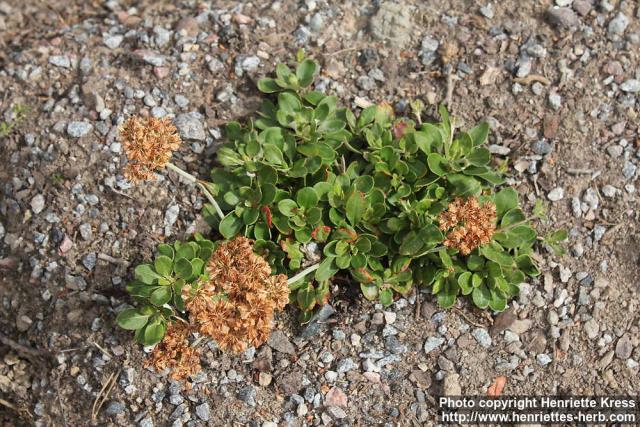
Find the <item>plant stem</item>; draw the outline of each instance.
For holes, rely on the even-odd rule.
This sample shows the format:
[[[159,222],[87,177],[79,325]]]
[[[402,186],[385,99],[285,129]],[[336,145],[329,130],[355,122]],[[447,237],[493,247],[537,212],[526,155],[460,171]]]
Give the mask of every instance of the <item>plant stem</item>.
[[[308,274],[318,269],[321,263],[317,263],[306,268],[297,274],[292,277],[288,279],[287,284],[292,284],[303,278]]]
[[[175,172],[182,177],[188,181],[197,184],[201,189],[208,200],[213,206],[221,220],[224,219],[225,216],[220,207],[213,196],[208,190],[204,184],[204,181],[199,180],[194,176],[183,170],[171,163],[167,163],[166,166],[169,169]]]
[[[431,253],[437,252],[442,249],[447,249],[447,247],[445,246],[437,246],[424,252],[412,258],[418,258],[428,254]]]

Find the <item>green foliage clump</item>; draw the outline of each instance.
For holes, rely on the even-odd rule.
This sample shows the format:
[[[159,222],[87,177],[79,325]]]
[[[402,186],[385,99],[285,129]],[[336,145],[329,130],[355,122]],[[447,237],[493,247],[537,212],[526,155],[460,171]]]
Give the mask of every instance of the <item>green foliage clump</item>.
[[[477,307],[501,311],[526,277],[540,274],[531,253],[538,236],[518,203],[517,191],[504,185],[502,174],[492,165],[490,151],[484,147],[490,127],[484,122],[467,131],[459,131],[443,105],[439,108],[439,123],[422,123],[420,106],[416,104],[415,119],[396,116],[388,104],[371,106],[357,113],[339,106],[337,98],[311,89],[317,63],[299,56],[295,71],[282,64],[276,67],[276,77],[259,80],[258,88],[267,95],[255,119],[243,124],[231,121],[226,128],[227,143],[216,153],[220,167],[213,168],[207,188],[227,214],[220,221],[211,205],[205,205],[205,216],[226,240],[241,234],[255,240],[255,250],[267,259],[275,271],[291,276],[304,266],[307,245],[320,247],[322,257],[315,272],[291,283],[291,300],[301,308],[303,321],[309,319],[312,308],[328,299],[330,279],[342,274],[358,285],[367,299],[376,300],[386,306],[392,303],[394,293],[407,294],[415,286],[429,286],[441,307],[451,307],[459,296],[469,296]],[[491,202],[496,206],[497,228],[492,241],[465,255],[443,244],[446,237],[439,227],[438,217],[456,198],[475,197],[481,203]]]
[[[135,269],[135,279],[125,287],[127,292],[141,305],[137,308],[126,309],[118,314],[117,322],[121,328],[135,331],[135,337],[138,342],[147,346],[158,343],[163,337],[169,322],[174,320],[185,311],[182,290],[188,284],[194,291],[200,283],[206,282],[208,276],[205,265],[215,249],[216,244],[204,238],[199,234],[195,234],[193,241],[183,242],[176,241],[173,245],[161,244],[157,246],[157,252],[153,263],[145,263],[138,265]]]

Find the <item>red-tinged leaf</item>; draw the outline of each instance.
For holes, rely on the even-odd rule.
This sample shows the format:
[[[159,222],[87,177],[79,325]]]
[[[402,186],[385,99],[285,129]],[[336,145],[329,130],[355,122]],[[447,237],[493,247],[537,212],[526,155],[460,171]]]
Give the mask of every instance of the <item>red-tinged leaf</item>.
[[[272,228],[272,215],[271,211],[269,207],[265,205],[261,209],[261,213],[262,211],[265,215],[265,219],[269,228]]]

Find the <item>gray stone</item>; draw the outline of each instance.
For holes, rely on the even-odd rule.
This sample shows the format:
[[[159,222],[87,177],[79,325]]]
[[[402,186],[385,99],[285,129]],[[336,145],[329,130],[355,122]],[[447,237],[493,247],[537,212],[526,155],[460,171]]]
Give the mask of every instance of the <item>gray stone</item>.
[[[292,355],[296,354],[295,348],[286,335],[280,330],[276,330],[271,333],[268,339],[267,344],[273,349],[281,353]]]
[[[250,406],[255,407],[256,403],[255,399],[257,394],[255,389],[252,385],[248,385],[239,390],[238,395],[239,399],[246,403]]]
[[[380,6],[376,14],[371,18],[370,25],[370,30],[373,36],[395,48],[402,48],[408,44],[414,31],[411,12],[407,6],[395,3],[387,2],[383,2]]]
[[[152,418],[149,416],[147,416],[139,422],[139,427],[154,427],[154,423]]]
[[[585,332],[590,339],[594,339],[598,336],[599,330],[599,326],[598,322],[594,319],[593,318],[585,322],[585,323],[583,327]]]
[[[536,357],[536,359],[539,365],[544,366],[546,366],[552,362],[552,358],[547,354],[545,353],[541,353],[543,354],[538,354]]]
[[[317,334],[324,325],[326,320],[335,313],[335,309],[329,304],[325,304],[311,319],[301,334],[301,337],[308,338]]]
[[[561,108],[562,102],[562,98],[559,94],[555,92],[551,92],[548,98],[550,106],[555,110],[559,110]]]
[[[546,17],[549,23],[559,29],[567,29],[578,26],[580,22],[579,18],[575,12],[571,9],[567,7],[553,7],[553,6],[546,10]]]
[[[243,70],[248,72],[255,71],[258,67],[260,63],[260,58],[254,55],[254,56],[245,57],[241,62],[240,64]]]
[[[118,48],[124,39],[124,35],[116,35],[107,34],[103,35],[103,43],[108,47],[111,49],[115,49]]]
[[[615,196],[618,190],[613,186],[608,184],[604,186],[603,185],[602,191],[604,196],[610,198],[616,197]]]
[[[536,154],[541,155],[546,155],[552,152],[553,148],[551,144],[544,139],[539,140],[535,141],[531,144],[532,151]]]
[[[206,402],[205,402],[195,407],[196,414],[200,419],[204,421],[208,421],[210,418],[210,408],[208,403]]]
[[[626,29],[629,24],[629,18],[621,12],[619,12],[614,19],[609,22],[608,28],[608,32],[610,36],[622,36]]]
[[[625,92],[634,93],[640,92],[640,80],[636,79],[629,79],[624,82],[620,85],[620,89]]]
[[[424,350],[426,354],[428,354],[432,351],[438,347],[440,347],[445,341],[445,339],[440,337],[429,337],[426,341],[424,345]]]
[[[207,138],[203,124],[203,116],[197,112],[191,112],[189,113],[185,113],[178,115],[174,121],[174,123],[183,139],[187,139],[203,141]]]
[[[82,259],[82,263],[85,268],[90,271],[92,271],[95,267],[97,261],[97,257],[96,252],[90,252]]]
[[[88,134],[93,130],[93,125],[87,122],[81,121],[73,121],[68,124],[66,130],[68,135],[75,138],[79,138]]]
[[[625,333],[618,341],[615,348],[615,355],[620,359],[625,360],[630,358],[633,350],[633,346],[632,342],[631,337],[629,333]]]
[[[481,346],[485,348],[489,348],[492,344],[492,340],[491,337],[486,329],[482,328],[477,328],[472,331],[472,335]]]
[[[623,167],[622,172],[623,176],[627,179],[632,179],[635,175],[637,170],[637,166],[631,162],[630,161],[626,161]]]
[[[48,62],[53,65],[64,68],[71,68],[71,62],[68,56],[64,55],[54,55],[49,57]]]
[[[548,199],[554,202],[563,199],[564,195],[564,189],[561,187],[556,187],[547,194]]]
[[[92,236],[92,229],[90,224],[88,223],[83,223],[78,227],[79,229],[80,234],[83,239],[83,240],[87,241],[91,240]]]
[[[32,199],[30,205],[31,205],[31,209],[35,215],[43,211],[45,203],[45,200],[43,195],[39,194]]]
[[[139,59],[151,65],[156,67],[160,67],[164,65],[166,61],[166,57],[154,51],[149,50],[145,49],[140,49],[133,52],[133,55]]]
[[[153,29],[154,35],[155,33],[154,39],[156,46],[161,47],[162,47],[169,43],[171,39],[172,32],[161,27],[157,26]]]
[[[106,407],[104,411],[106,415],[117,415],[125,411],[126,407],[122,402],[118,401],[111,401]]]
[[[345,373],[354,369],[358,366],[351,358],[346,358],[341,360],[340,360],[337,365],[336,369],[338,373]]]

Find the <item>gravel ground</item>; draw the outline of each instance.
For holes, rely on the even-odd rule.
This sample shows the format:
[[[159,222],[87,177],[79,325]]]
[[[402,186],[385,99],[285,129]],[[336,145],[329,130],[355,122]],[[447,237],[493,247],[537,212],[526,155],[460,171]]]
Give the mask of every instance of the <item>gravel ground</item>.
[[[546,0],[519,2],[314,0],[159,2],[26,0],[20,7],[13,1],[0,1],[0,118],[12,128],[0,141],[0,343],[0,421],[4,425],[74,426],[319,425],[433,425],[437,394],[484,394],[497,375],[508,377],[504,394],[639,394],[640,328],[637,296],[640,286],[639,188],[640,14],[636,1]],[[141,366],[145,355],[130,334],[115,327],[115,314],[130,302],[123,289],[135,264],[151,256],[155,244],[207,229],[199,213],[203,200],[196,190],[170,172],[159,182],[134,187],[121,176],[122,148],[116,138],[118,124],[132,114],[174,117],[185,141],[175,161],[193,173],[206,177],[221,136],[220,126],[229,119],[242,119],[257,108],[259,97],[254,82],[302,47],[324,66],[316,89],[336,93],[346,106],[388,101],[402,112],[413,98],[420,98],[433,110],[452,88],[452,112],[468,125],[484,119],[492,125],[491,150],[508,161],[510,179],[530,209],[538,197],[550,203],[549,219],[540,229],[565,228],[570,231],[569,253],[558,258],[540,249],[541,278],[522,286],[521,296],[502,314],[483,313],[464,303],[449,311],[440,311],[427,291],[397,300],[387,311],[340,287],[318,321],[303,329],[295,324],[293,309],[281,316],[268,344],[240,355],[223,354],[213,345],[203,353],[203,368],[191,390]],[[93,409],[97,396],[107,396],[97,415]]]

